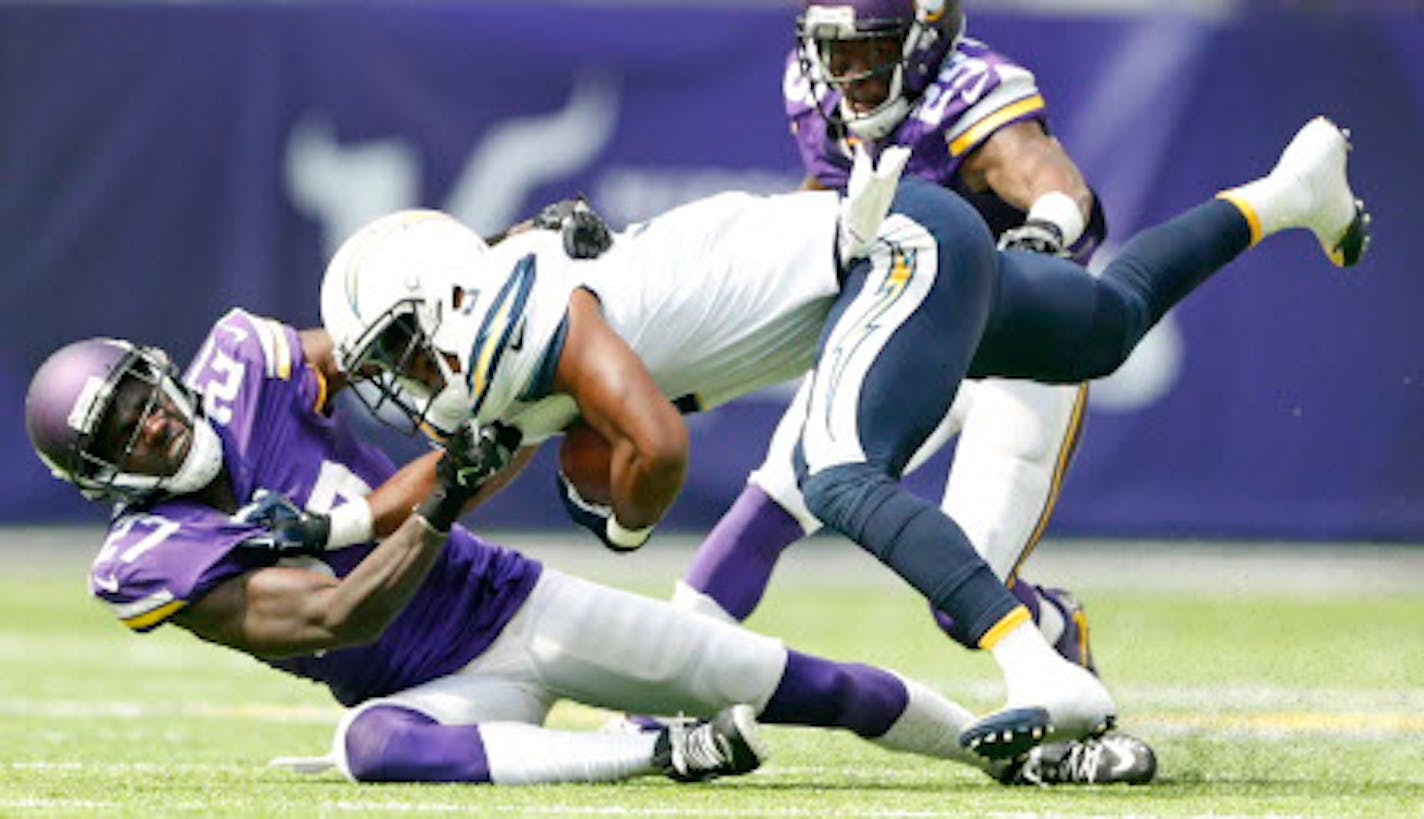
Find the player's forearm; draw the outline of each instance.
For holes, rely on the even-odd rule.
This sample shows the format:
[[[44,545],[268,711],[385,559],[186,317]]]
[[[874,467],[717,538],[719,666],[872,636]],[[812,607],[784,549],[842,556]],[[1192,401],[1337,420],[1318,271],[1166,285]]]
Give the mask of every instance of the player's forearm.
[[[655,525],[671,506],[680,491],[686,472],[688,460],[688,446],[684,427],[680,440],[673,440],[653,449],[640,449],[629,441],[614,447],[610,473],[610,484],[614,514],[620,525],[630,529],[641,529]]]
[[[371,508],[374,534],[377,538],[387,537],[396,531],[409,517],[412,509],[431,492],[435,484],[435,468],[440,456],[440,451],[432,451],[408,463],[386,481],[365,497]]]
[[[439,451],[433,451],[412,461],[365,497],[371,508],[374,537],[384,538],[397,530],[409,517],[413,508],[431,492],[435,484],[435,469],[440,456]],[[496,494],[518,474],[538,449],[538,445],[522,448],[512,461],[498,473],[485,482],[465,507],[465,511],[472,509]]]
[[[402,524],[330,591],[323,607],[325,628],[340,646],[373,642],[406,606],[424,581],[443,550],[448,539],[448,533],[437,532],[422,519],[411,515]]]
[[[1043,195],[1057,192],[1065,194],[1073,200],[1085,222],[1091,214],[1093,195],[1081,173],[1055,140],[1048,136],[1020,146],[1011,160],[992,164],[985,169],[985,180],[989,188],[1006,202],[1027,212]]]

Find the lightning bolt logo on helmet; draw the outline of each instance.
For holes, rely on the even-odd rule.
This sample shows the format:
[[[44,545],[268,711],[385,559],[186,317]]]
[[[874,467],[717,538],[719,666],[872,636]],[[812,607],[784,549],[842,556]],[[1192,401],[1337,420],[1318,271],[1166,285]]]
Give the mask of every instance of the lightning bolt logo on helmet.
[[[419,429],[436,438],[449,436],[471,419],[483,424],[496,418],[523,394],[564,318],[569,288],[557,274],[538,270],[533,254],[514,261],[491,252],[482,237],[450,216],[434,211],[402,211],[381,218],[358,231],[342,245],[328,267],[322,286],[322,319],[334,342],[342,369],[357,383],[357,393],[375,414],[409,432]],[[510,344],[517,337],[526,343]]]

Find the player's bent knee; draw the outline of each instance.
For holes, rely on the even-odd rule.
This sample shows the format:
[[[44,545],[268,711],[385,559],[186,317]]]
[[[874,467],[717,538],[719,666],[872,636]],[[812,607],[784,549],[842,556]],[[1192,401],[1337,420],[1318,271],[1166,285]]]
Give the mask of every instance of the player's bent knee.
[[[870,513],[884,501],[886,494],[895,492],[896,481],[882,469],[866,463],[852,463],[830,467],[807,477],[801,487],[810,512],[831,527],[855,540]]]
[[[491,779],[477,726],[445,726],[428,716],[412,709],[392,704],[377,704],[356,711],[338,729],[336,744],[339,766],[351,780],[362,783],[401,782],[451,782],[488,783]]]
[[[994,262],[995,246],[993,238],[982,218],[966,201],[944,188],[915,178],[909,178],[902,181],[891,211],[909,218],[927,230],[938,245],[940,259],[951,260],[963,272],[980,272],[988,276],[996,267]]]

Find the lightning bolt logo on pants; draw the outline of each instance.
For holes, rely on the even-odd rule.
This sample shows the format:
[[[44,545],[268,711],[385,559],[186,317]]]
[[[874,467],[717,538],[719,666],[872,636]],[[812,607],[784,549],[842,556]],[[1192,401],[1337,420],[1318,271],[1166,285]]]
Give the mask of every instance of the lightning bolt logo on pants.
[[[862,316],[851,322],[842,337],[831,352],[825,406],[827,430],[835,429],[830,422],[830,414],[836,403],[836,392],[850,362],[859,348],[881,327],[880,319],[901,298],[914,274],[916,263],[916,252],[892,244],[890,265],[888,273],[875,292],[872,302],[866,308]]]

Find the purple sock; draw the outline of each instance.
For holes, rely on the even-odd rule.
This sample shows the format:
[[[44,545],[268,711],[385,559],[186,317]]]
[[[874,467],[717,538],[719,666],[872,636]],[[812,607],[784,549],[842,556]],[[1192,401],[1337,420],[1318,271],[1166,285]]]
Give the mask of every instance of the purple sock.
[[[1041,603],[1037,587],[1020,577],[1010,588],[1011,593],[1027,608],[1031,615],[1034,623],[1039,623],[1041,619]]]
[[[687,584],[709,596],[737,620],[745,620],[758,605],[777,561],[785,548],[803,537],[804,533],[799,523],[759,487],[749,483],[734,504],[720,520],[697,551],[685,578]]]
[[[889,672],[868,665],[838,663],[788,650],[788,663],[781,682],[758,719],[765,723],[847,728],[862,737],[872,738],[884,735],[904,711],[908,702],[908,692],[901,680]]]
[[[381,704],[363,712],[349,725],[345,739],[348,767],[353,777],[362,782],[451,782],[488,783],[490,779],[489,767],[477,725],[447,726],[413,710]]]

